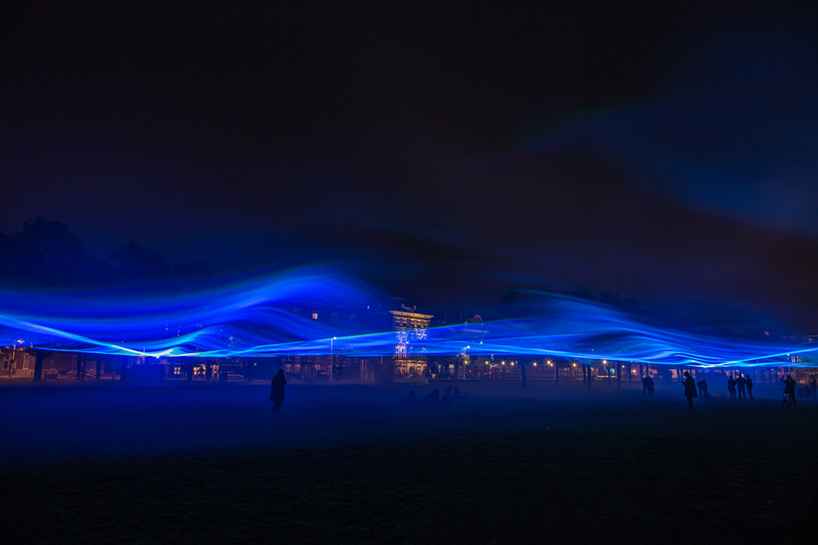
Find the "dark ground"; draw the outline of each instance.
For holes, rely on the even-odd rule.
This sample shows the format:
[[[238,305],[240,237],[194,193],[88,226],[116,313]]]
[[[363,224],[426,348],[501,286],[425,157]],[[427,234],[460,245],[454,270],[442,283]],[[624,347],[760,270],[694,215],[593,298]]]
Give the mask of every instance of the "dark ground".
[[[589,392],[572,383],[556,388],[551,384],[459,384],[472,394],[449,407],[409,407],[400,403],[412,387],[422,397],[432,385],[380,387],[290,384],[280,418],[272,420],[266,384],[135,386],[111,383],[79,385],[0,385],[0,433],[4,470],[1,517],[4,543],[477,543],[812,543],[816,525],[818,403],[802,398],[797,411],[782,410],[777,388],[758,384],[756,401],[697,400],[696,414],[688,414],[680,385],[659,385],[656,400],[642,400],[641,389],[596,386]]]

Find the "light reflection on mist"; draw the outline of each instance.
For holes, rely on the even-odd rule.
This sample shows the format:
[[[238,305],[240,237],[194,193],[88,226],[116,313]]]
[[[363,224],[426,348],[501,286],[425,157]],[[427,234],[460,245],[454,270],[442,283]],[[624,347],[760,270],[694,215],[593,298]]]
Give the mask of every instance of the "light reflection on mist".
[[[394,355],[397,338],[385,307],[378,322],[372,302],[385,299],[381,294],[320,269],[303,269],[250,280],[192,294],[60,294],[0,292],[0,346],[121,355],[225,357],[229,356],[328,355],[331,351],[353,357]],[[435,327],[413,336],[406,350],[409,356],[453,355],[486,356],[524,355],[573,359],[626,361],[665,365],[726,366],[809,365],[818,358],[818,346],[729,339],[655,327],[631,318],[616,308],[549,293],[527,307],[525,317]],[[316,320],[311,316],[314,308],[335,309],[337,320]]]

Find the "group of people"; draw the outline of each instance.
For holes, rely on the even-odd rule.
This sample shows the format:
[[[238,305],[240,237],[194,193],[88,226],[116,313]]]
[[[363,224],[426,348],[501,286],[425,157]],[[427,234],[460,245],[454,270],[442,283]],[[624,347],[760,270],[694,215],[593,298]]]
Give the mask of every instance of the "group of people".
[[[736,377],[728,374],[727,385],[730,399],[746,399],[749,394],[750,400],[754,400],[752,391],[754,385],[752,379],[749,375],[745,377],[744,373],[739,373]],[[696,383],[689,372],[685,371],[682,383],[684,387],[684,395],[687,399],[689,412],[692,413],[694,409],[693,398],[698,397],[711,397],[708,391],[709,387],[704,377]],[[788,374],[787,379],[792,382],[792,378]],[[793,397],[794,395],[794,380],[793,383]]]
[[[422,404],[425,406],[447,406],[451,405],[453,399],[457,399],[463,397],[464,395],[458,387],[449,386],[441,396],[439,389],[435,388],[425,396],[424,396]],[[404,404],[413,405],[419,404],[414,390],[411,390],[406,400],[404,400]]]
[[[753,387],[753,381],[749,376],[745,377],[744,374],[739,374],[735,379],[732,375],[728,375],[727,386],[730,399],[746,399],[748,395],[752,401],[754,398],[752,393]]]
[[[732,375],[728,375],[727,385],[730,399],[744,399],[748,396],[753,401],[753,383],[752,378],[740,373],[735,377]],[[684,372],[684,380],[682,381],[684,388],[684,395],[687,399],[688,403],[689,412],[693,413],[693,398],[698,396],[709,397],[707,384],[705,379],[695,382],[688,372]],[[791,375],[787,375],[783,381],[783,392],[782,407],[793,409],[797,406],[795,401],[796,385],[795,381]]]
[[[697,397],[710,398],[708,383],[704,377],[696,383],[693,378],[687,370],[683,373],[684,378],[682,382],[684,389],[684,395],[687,400],[689,412],[693,414],[694,408],[693,398]],[[728,375],[728,387],[731,399],[735,399],[735,388],[737,383],[741,384],[740,390],[742,393],[742,397],[746,397],[745,391],[749,392],[750,399],[753,399],[752,392],[753,383],[749,376],[745,378],[741,373],[738,380],[733,378],[732,375]]]
[[[690,414],[694,409],[693,398],[697,397],[708,398],[712,396],[709,393],[709,387],[705,378],[703,378],[696,383],[688,371],[684,371],[682,383],[684,387],[684,395],[687,399]],[[751,377],[740,373],[734,379],[733,375],[728,375],[727,385],[730,399],[741,398],[745,400],[749,394],[750,400],[754,400],[752,391],[754,385]],[[650,394],[652,398],[653,382],[651,378],[646,376],[643,380],[643,388],[650,388]],[[788,374],[787,379],[792,381],[792,379]],[[793,397],[794,395],[794,380],[793,382]]]
[[[818,395],[818,386],[815,375],[811,375],[811,377],[807,384],[803,384],[802,386],[798,387],[798,395],[804,397],[809,397],[816,398]]]
[[[453,399],[457,399],[466,396],[458,387],[449,386],[441,396],[439,389],[435,388],[423,398],[422,404],[426,406],[446,406],[451,405]],[[273,403],[272,413],[275,417],[280,414],[282,404],[285,397],[285,389],[287,382],[283,370],[280,369],[273,377],[271,381],[271,388],[269,396],[269,400]],[[406,404],[412,405],[419,404],[414,390],[412,390],[404,402]]]
[[[728,374],[727,385],[730,399],[746,399],[748,395],[750,399],[754,401],[752,377],[740,373],[735,377]],[[687,399],[690,414],[694,409],[693,398],[698,397],[706,398],[711,397],[708,391],[708,385],[704,377],[696,383],[689,372],[685,371],[683,377],[684,395]],[[285,387],[287,383],[283,370],[279,370],[272,379],[269,399],[273,403],[272,414],[279,415],[285,395]],[[458,387],[449,386],[442,396],[437,387],[425,396],[422,403],[427,406],[451,405],[452,399],[460,398],[464,395]],[[786,408],[796,408],[795,396],[796,392],[796,383],[790,374],[783,380],[784,392],[782,403]],[[642,378],[643,392],[643,397],[654,398],[654,380],[647,375]],[[404,403],[412,405],[419,403],[413,389]],[[814,398],[815,394],[815,379],[813,376],[810,385]]]
[[[746,399],[748,395],[750,400],[754,400],[753,391],[754,384],[751,377],[740,373],[735,377],[732,375],[728,375],[727,384],[730,399]],[[709,387],[705,378],[700,379],[702,380],[697,381],[693,387],[694,397],[698,397],[707,398],[712,397],[709,393]],[[684,377],[683,384],[685,384],[685,396],[687,396],[688,378],[693,381],[688,372],[684,372]],[[696,395],[696,388],[698,392]]]

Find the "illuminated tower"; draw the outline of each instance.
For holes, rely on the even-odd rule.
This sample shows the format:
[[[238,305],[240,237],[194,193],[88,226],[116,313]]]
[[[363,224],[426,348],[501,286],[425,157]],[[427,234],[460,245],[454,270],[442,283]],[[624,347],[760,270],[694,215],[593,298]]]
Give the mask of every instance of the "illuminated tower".
[[[424,378],[426,374],[426,363],[423,346],[417,346],[427,339],[427,331],[432,315],[421,314],[416,312],[416,307],[408,307],[402,304],[400,310],[389,311],[392,317],[392,325],[396,335],[396,340],[394,358],[394,366],[395,380],[412,380]]]

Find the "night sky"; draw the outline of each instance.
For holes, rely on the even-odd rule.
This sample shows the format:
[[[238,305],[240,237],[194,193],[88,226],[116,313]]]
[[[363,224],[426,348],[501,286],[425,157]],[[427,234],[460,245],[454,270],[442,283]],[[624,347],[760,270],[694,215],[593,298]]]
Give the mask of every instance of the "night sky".
[[[172,264],[202,259],[224,272],[250,272],[314,264],[330,264],[435,313],[446,307],[479,314],[511,287],[567,292],[582,287],[669,308],[691,308],[780,325],[793,332],[818,333],[818,14],[813,2],[775,2],[774,7],[756,8],[745,2],[686,2],[678,7],[577,1],[516,8],[503,5],[377,2],[368,7],[303,2],[241,3],[116,3],[105,8],[42,2],[3,10],[0,94],[0,170],[3,192],[0,232],[12,234],[37,217],[64,222],[101,258],[131,240],[160,253]]]

